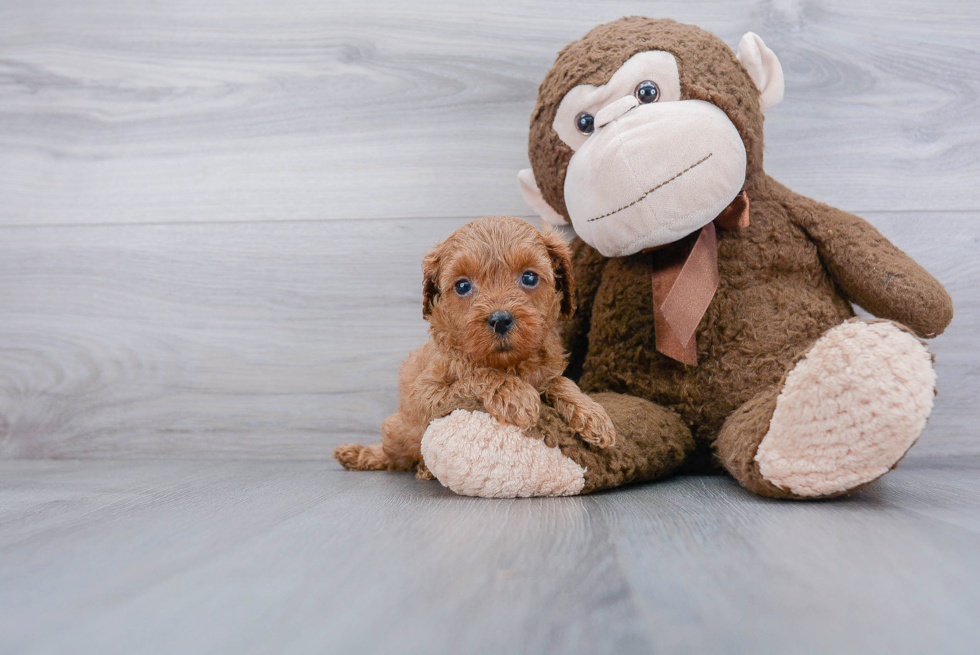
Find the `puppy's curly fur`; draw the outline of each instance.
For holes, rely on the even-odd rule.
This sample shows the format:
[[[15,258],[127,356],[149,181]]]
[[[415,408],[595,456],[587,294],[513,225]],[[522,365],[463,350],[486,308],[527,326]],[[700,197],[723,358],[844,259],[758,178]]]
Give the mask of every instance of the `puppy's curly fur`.
[[[571,316],[574,308],[569,246],[560,235],[549,230],[541,232],[525,221],[513,217],[493,216],[479,219],[460,228],[428,253],[423,262],[423,316],[430,324],[430,341],[410,354],[399,371],[399,410],[382,423],[382,444],[367,446],[349,444],[337,447],[333,457],[350,470],[409,470],[418,467],[420,477],[429,477],[421,458],[420,442],[429,423],[459,408],[487,411],[499,421],[530,429],[537,424],[542,395],[584,441],[603,448],[615,444],[615,429],[606,411],[563,375],[567,360],[557,327],[558,318]]]

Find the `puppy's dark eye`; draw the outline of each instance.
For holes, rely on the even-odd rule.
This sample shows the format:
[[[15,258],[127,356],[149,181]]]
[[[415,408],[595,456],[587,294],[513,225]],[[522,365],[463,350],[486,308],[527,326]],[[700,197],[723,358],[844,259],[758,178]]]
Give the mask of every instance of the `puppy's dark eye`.
[[[454,290],[458,296],[466,296],[471,292],[472,288],[470,281],[465,279],[461,279],[454,284]]]
[[[659,99],[659,87],[652,81],[647,80],[640,83],[636,88],[634,93],[638,101],[642,104],[647,104],[655,102]]]
[[[539,275],[532,271],[527,271],[522,274],[521,279],[521,284],[526,287],[533,288],[537,286],[539,282]]]
[[[594,117],[590,114],[583,112],[576,117],[576,127],[581,134],[589,135],[594,132]]]

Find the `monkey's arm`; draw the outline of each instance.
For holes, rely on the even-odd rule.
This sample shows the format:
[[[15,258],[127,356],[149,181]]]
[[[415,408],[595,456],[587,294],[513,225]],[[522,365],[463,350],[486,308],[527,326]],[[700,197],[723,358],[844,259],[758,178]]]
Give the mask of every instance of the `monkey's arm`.
[[[577,381],[581,374],[588,345],[588,333],[591,323],[592,307],[601,279],[603,269],[608,260],[577,236],[571,243],[573,276],[576,282],[576,311],[572,316],[562,322],[561,329],[563,344],[569,355],[569,362],[564,376]]]
[[[952,301],[942,284],[862,218],[794,194],[796,198],[790,209],[790,218],[804,230],[817,245],[821,259],[848,299],[875,315],[900,322],[923,338],[932,338],[943,332],[953,317]]]

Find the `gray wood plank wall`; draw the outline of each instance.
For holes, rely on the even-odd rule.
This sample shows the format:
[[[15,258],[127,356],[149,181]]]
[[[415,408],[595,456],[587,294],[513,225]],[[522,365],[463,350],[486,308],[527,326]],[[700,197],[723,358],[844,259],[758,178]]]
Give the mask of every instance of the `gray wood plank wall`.
[[[419,260],[429,246],[469,219],[494,212],[530,216],[516,190],[515,171],[527,165],[525,133],[537,86],[559,48],[597,23],[631,14],[669,16],[713,30],[732,45],[749,29],[760,34],[781,58],[787,78],[786,100],[767,117],[767,170],[797,191],[863,215],[939,277],[954,294],[957,316],[948,332],[935,341],[940,393],[933,419],[911,459],[979,452],[978,423],[980,243],[980,4],[943,1],[852,2],[515,2],[278,2],[33,2],[0,1],[0,458],[217,457],[321,458],[344,439],[374,439],[381,419],[394,408],[397,364],[426,337],[419,304]]]

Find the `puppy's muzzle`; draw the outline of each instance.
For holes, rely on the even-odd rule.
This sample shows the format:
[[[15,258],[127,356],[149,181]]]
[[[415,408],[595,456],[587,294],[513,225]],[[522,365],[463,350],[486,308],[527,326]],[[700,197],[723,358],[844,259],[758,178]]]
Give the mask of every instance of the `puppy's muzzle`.
[[[496,310],[489,315],[487,323],[496,335],[503,337],[512,329],[514,323],[514,317],[510,312],[502,310]]]

